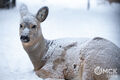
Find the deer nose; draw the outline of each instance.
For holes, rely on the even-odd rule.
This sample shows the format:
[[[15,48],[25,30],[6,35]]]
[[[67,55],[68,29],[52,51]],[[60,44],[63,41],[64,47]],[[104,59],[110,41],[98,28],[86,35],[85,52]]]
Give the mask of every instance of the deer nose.
[[[27,36],[23,36],[23,34],[20,38],[22,42],[29,42],[30,40],[31,39]]]

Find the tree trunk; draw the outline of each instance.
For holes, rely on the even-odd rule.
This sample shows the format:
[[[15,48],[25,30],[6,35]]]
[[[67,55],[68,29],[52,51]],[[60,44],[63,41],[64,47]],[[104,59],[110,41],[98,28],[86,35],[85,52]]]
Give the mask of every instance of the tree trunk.
[[[90,8],[90,0],[88,0],[87,7],[88,11]]]

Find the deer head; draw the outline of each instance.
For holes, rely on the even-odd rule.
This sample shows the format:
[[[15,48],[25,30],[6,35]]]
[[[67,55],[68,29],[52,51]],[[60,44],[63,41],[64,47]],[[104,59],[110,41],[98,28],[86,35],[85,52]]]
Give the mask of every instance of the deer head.
[[[20,26],[19,33],[21,42],[25,45],[31,45],[35,43],[37,41],[42,37],[42,33],[40,25],[47,17],[48,13],[48,7],[45,6],[39,9],[36,15],[31,14],[28,9],[26,5],[22,4],[24,5],[21,5],[20,9],[20,13],[21,17]]]

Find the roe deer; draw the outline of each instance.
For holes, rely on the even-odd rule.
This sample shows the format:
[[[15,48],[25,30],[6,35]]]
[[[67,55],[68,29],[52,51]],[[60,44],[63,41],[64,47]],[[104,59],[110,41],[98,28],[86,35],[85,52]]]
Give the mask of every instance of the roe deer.
[[[52,40],[48,40],[43,37],[41,28],[40,24],[45,20],[48,14],[48,7],[43,7],[38,11],[36,15],[31,14],[28,10],[27,6],[26,5],[22,5],[20,8],[21,19],[20,26],[20,37],[22,44],[30,59],[31,60],[34,67],[34,70],[39,77],[42,78],[50,80],[95,80],[110,80],[110,78],[114,75],[120,75],[120,48],[111,42],[105,39],[98,37],[96,37],[92,39],[62,39]],[[101,68],[100,70],[96,70],[100,67],[103,69],[117,69],[116,73],[114,74],[110,74],[107,72],[101,73]]]

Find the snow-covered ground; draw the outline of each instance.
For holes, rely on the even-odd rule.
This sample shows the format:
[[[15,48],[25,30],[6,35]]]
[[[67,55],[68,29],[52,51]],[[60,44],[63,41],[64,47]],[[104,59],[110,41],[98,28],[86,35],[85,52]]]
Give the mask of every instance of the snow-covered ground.
[[[39,8],[43,6],[43,5],[47,5],[49,8],[49,15],[45,22],[42,23],[42,30],[45,37],[45,38],[50,39],[54,39],[68,37],[86,37],[91,38],[96,36],[100,36],[105,38],[113,42],[118,46],[120,47],[120,35],[119,37],[120,31],[120,4],[113,4],[109,5],[107,2],[106,5],[102,4],[97,5],[97,3],[95,0],[91,0],[91,5],[92,3],[90,10],[87,10],[87,0],[61,0],[34,0],[34,3],[29,0],[17,0],[17,8],[12,9],[8,10],[0,10],[0,36],[1,34],[0,41],[0,80],[42,80],[36,76],[33,70],[33,67],[26,53],[23,49],[21,43],[19,39],[19,23],[20,17],[18,8],[21,3],[22,2],[28,5],[29,10],[33,13],[35,14]]]

